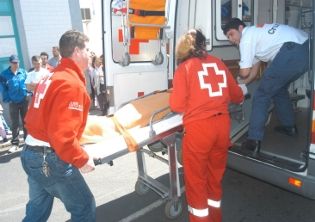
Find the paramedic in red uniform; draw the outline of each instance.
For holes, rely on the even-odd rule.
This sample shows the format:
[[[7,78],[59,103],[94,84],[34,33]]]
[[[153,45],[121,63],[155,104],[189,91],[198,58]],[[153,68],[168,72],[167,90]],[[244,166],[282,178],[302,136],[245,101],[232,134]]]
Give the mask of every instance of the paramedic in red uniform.
[[[222,217],[220,208],[222,193],[221,181],[226,167],[227,155],[228,150],[231,145],[230,140],[230,118],[228,108],[230,102],[237,103],[241,103],[244,98],[242,90],[236,82],[228,69],[220,59],[207,54],[205,40],[205,36],[198,30],[191,30],[181,37],[176,49],[176,58],[179,65],[175,73],[173,83],[173,88],[170,98],[170,106],[173,111],[183,113],[183,121],[185,132],[183,140],[183,156],[184,176],[189,215],[190,222],[220,222]]]
[[[23,167],[28,177],[29,189],[29,200],[26,206],[26,215],[23,222],[36,222],[47,221],[51,213],[53,202],[55,197],[59,198],[63,203],[67,211],[71,213],[71,221],[76,222],[80,221],[89,222],[95,221],[95,199],[80,172],[85,173],[94,170],[94,165],[93,158],[89,156],[80,146],[79,141],[86,123],[88,113],[90,104],[90,98],[86,90],[84,72],[88,65],[89,54],[86,45],[89,39],[83,33],[73,30],[64,33],[59,41],[60,51],[62,58],[60,63],[48,77],[40,81],[38,86],[35,91],[34,97],[25,119],[26,127],[29,132],[25,142],[26,144],[21,154],[21,159]]]

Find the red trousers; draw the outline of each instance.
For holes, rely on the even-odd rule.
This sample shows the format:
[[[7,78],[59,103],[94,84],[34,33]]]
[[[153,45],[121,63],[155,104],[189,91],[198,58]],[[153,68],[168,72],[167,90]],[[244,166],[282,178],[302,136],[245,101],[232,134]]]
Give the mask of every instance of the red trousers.
[[[184,176],[186,191],[186,197],[188,205],[189,215],[190,222],[221,222],[222,219],[220,206],[222,194],[221,180],[225,171],[227,158],[227,153],[230,146],[230,118],[228,114],[222,114],[210,118],[192,122],[185,125],[185,134],[183,140],[183,158]]]

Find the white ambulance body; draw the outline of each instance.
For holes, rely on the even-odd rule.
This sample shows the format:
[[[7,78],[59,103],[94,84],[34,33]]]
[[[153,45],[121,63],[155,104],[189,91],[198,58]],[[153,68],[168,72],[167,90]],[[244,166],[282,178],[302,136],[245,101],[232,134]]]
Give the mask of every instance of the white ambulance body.
[[[315,200],[315,123],[313,97],[314,99],[314,59],[313,55],[314,47],[314,10],[313,1],[309,0],[191,0],[171,0],[165,1],[164,12],[155,16],[164,16],[165,20],[148,24],[144,21],[133,20],[132,16],[147,11],[153,1],[147,0],[109,0],[103,2],[103,36],[107,93],[109,104],[108,110],[111,114],[122,104],[140,96],[156,91],[170,88],[174,71],[176,67],[174,54],[176,42],[181,35],[191,28],[200,28],[207,38],[207,49],[209,53],[220,58],[228,65],[235,77],[238,73],[238,67],[239,53],[236,47],[230,45],[220,28],[230,17],[239,17],[248,25],[278,22],[300,28],[309,33],[311,39],[310,50],[311,54],[309,71],[298,80],[291,84],[290,91],[295,111],[299,133],[298,137],[293,138],[275,133],[273,128],[277,121],[270,107],[270,118],[266,126],[266,134],[263,141],[260,155],[255,155],[247,151],[242,150],[239,145],[246,137],[251,109],[251,99],[247,99],[243,105],[230,107],[232,123],[231,137],[234,144],[229,153],[229,159],[228,163],[230,167],[275,185]],[[147,39],[152,27],[158,27],[159,36],[154,39]],[[253,95],[258,84],[259,80],[248,85],[250,94]],[[149,28],[147,33],[137,34],[137,27]],[[135,5],[143,8],[133,9]]]

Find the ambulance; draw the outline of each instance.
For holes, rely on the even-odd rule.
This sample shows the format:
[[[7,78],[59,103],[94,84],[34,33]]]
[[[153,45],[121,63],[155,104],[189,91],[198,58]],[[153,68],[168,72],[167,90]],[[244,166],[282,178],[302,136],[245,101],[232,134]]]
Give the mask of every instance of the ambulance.
[[[312,0],[166,0],[109,0],[102,1],[103,19],[103,46],[108,106],[108,114],[112,113],[126,102],[152,92],[171,88],[174,71],[176,69],[175,54],[176,42],[183,33],[192,28],[201,29],[207,38],[207,49],[209,53],[222,59],[236,78],[239,71],[239,53],[237,48],[228,42],[221,28],[231,17],[237,17],[241,19],[248,25],[254,25],[268,23],[276,23],[287,24],[303,30],[310,34],[310,54],[309,69],[302,77],[291,84],[289,90],[297,121],[298,136],[292,137],[276,133],[273,129],[277,122],[272,105],[269,110],[269,116],[260,153],[256,154],[242,149],[240,145],[246,138],[251,111],[252,97],[259,83],[259,78],[247,86],[249,90],[249,96],[242,105],[231,105],[230,110],[232,122],[231,138],[234,146],[230,149],[228,163],[229,167],[269,183],[311,199],[315,199],[315,139],[314,68],[314,6]],[[264,64],[261,68],[261,75],[265,67],[269,64]]]

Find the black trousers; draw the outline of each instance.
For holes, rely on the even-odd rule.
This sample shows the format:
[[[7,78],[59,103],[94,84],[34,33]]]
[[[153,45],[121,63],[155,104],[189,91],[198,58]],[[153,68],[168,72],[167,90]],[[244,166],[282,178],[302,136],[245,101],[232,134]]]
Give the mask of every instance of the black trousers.
[[[27,135],[27,131],[25,127],[24,126],[24,119],[28,109],[28,101],[26,97],[22,102],[16,103],[11,102],[9,105],[9,109],[11,121],[12,138],[11,143],[13,145],[19,145],[19,128],[20,118],[21,118],[24,135],[24,141]]]

